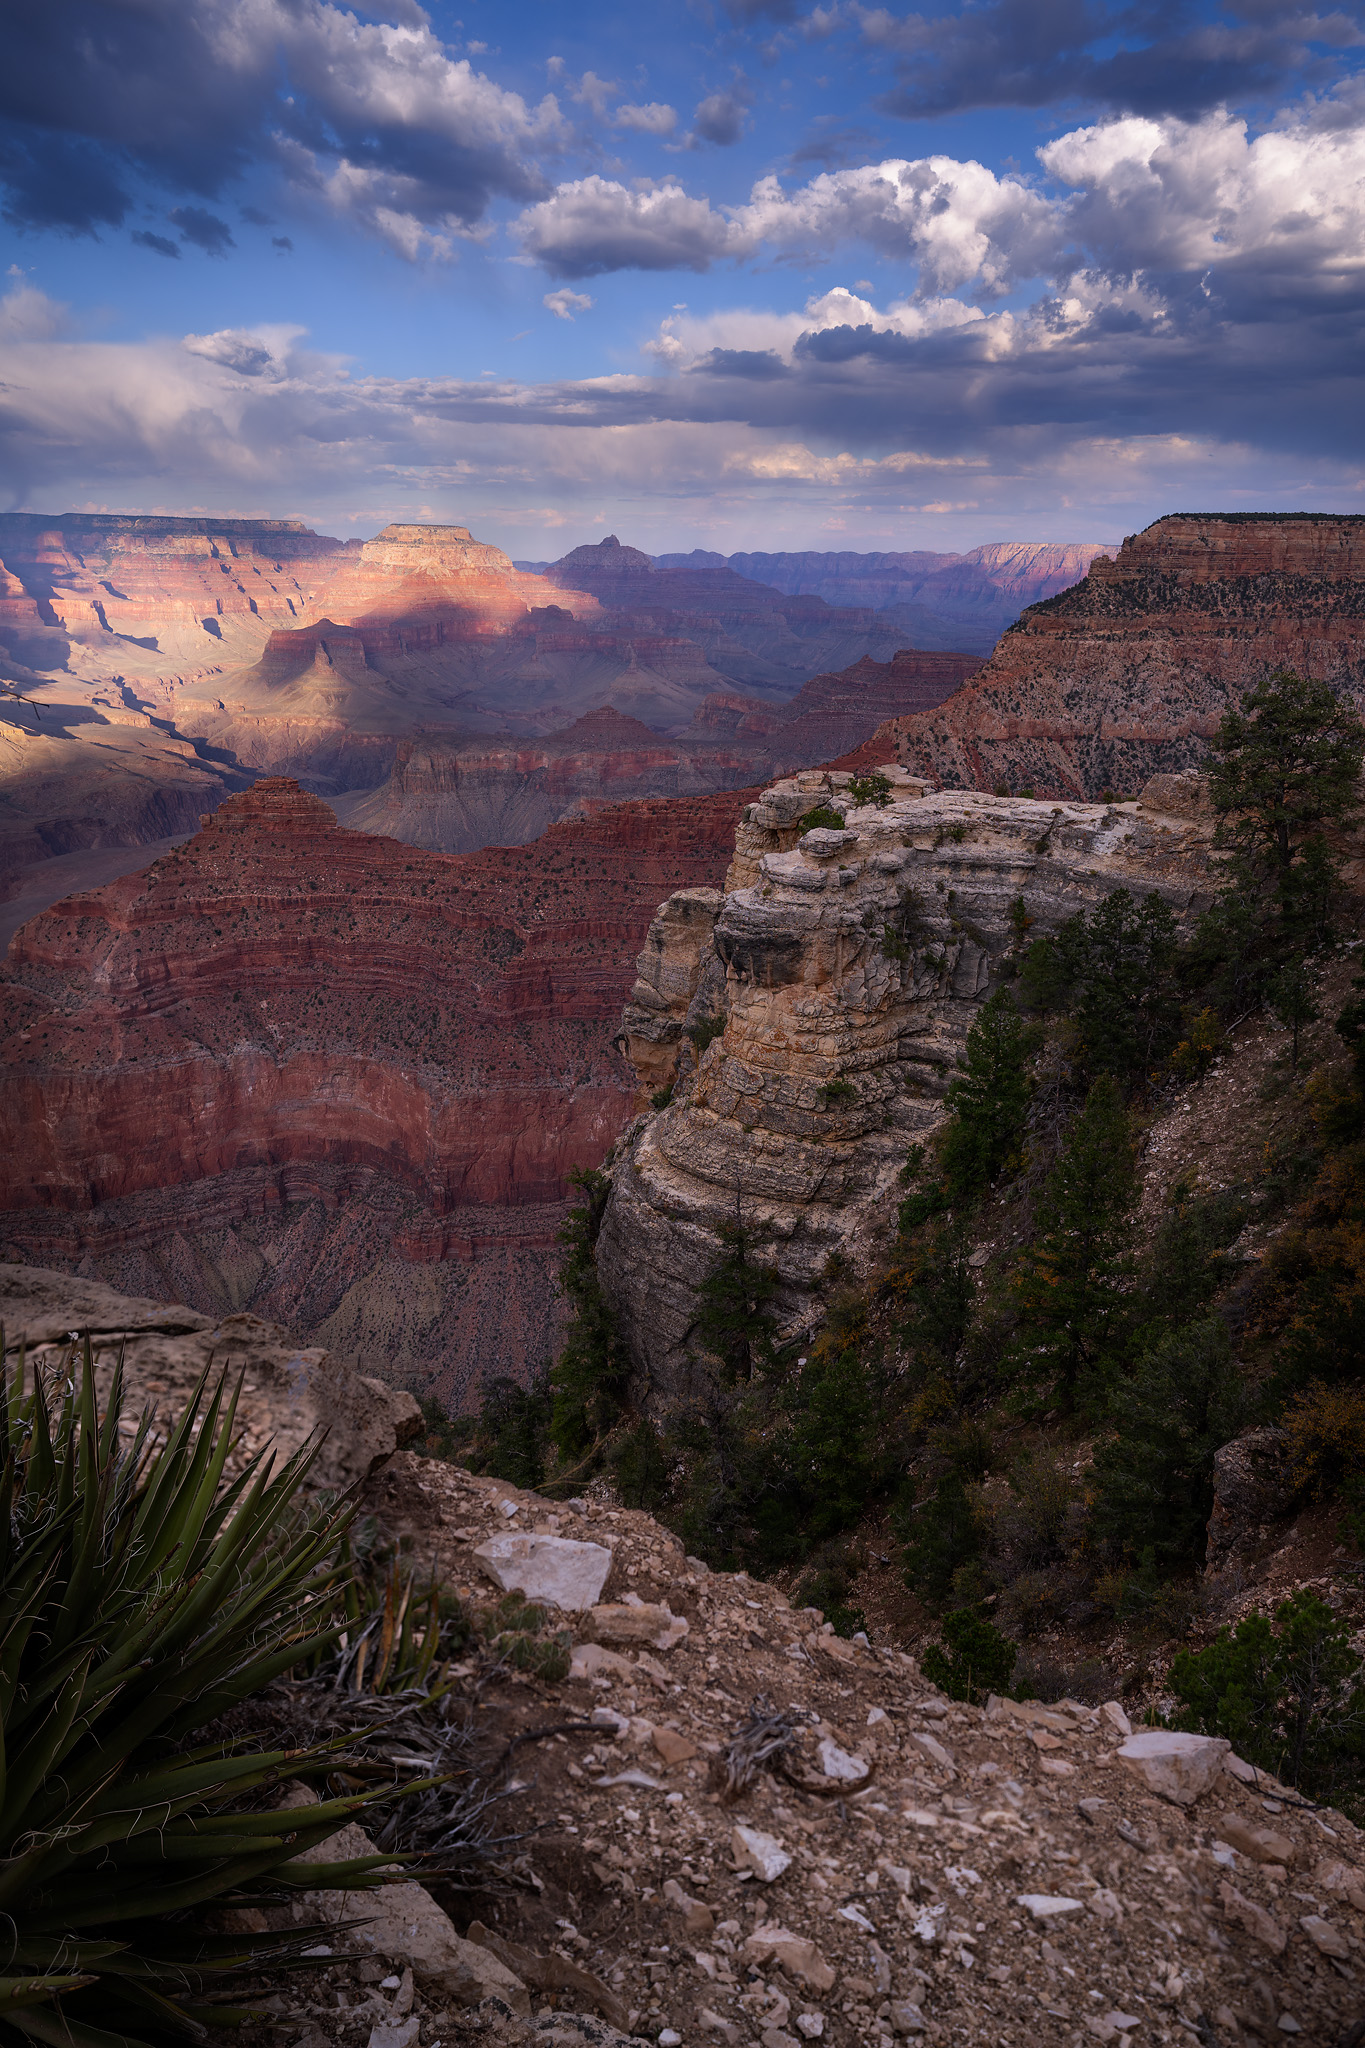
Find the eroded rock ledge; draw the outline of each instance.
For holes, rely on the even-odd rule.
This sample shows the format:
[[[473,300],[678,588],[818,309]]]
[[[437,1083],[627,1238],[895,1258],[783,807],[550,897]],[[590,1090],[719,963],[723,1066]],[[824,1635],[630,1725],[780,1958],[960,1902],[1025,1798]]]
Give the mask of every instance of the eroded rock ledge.
[[[617,1146],[598,1256],[604,1283],[655,1397],[667,1402],[689,1389],[697,1289],[721,1252],[720,1225],[737,1220],[780,1277],[779,1314],[791,1335],[814,1322],[833,1254],[837,1270],[867,1271],[886,1243],[908,1146],[929,1136],[942,1118],[942,1098],[978,1006],[1000,979],[1016,941],[1010,911],[1021,898],[1036,938],[1119,887],[1162,895],[1182,922],[1209,900],[1211,827],[1179,777],[1162,777],[1146,803],[1064,804],[928,789],[904,771],[891,771],[892,800],[881,808],[848,806],[849,775],[809,773],[776,784],[743,812],[724,892],[683,891],[662,905],[651,926],[622,1029],[644,1090],[675,1089],[665,1108],[638,1116]],[[802,819],[823,803],[844,813],[845,828],[802,830]],[[725,1030],[697,1053],[689,1031],[723,1017]]]

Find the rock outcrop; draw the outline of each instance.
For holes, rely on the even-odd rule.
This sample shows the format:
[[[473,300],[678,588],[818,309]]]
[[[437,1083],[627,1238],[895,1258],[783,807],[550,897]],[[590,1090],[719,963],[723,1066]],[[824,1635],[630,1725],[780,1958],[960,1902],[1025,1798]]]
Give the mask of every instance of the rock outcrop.
[[[25,1346],[30,1368],[60,1362],[75,1334],[92,1339],[100,1399],[106,1396],[115,1363],[121,1359],[125,1389],[123,1424],[131,1436],[144,1409],[152,1409],[163,1429],[183,1412],[205,1373],[242,1379],[237,1434],[228,1470],[272,1446],[284,1458],[315,1445],[310,1487],[338,1492],[365,1482],[422,1428],[415,1398],[317,1347],[301,1348],[277,1327],[247,1313],[217,1319],[178,1305],[128,1297],[97,1281],[25,1265],[0,1264],[0,1322],[7,1347]]]
[[[484,1370],[523,1370],[552,1349],[554,1241],[569,1171],[598,1163],[631,1111],[633,1082],[611,1041],[652,910],[672,887],[714,884],[723,874],[741,796],[613,805],[555,828],[532,846],[451,859],[340,828],[324,802],[281,779],[232,797],[191,840],[140,873],[60,904],[20,929],[3,972],[1,1229],[11,1253],[45,1266],[71,1265],[142,1293],[182,1298],[212,1314],[257,1307],[344,1349],[374,1348],[394,1371],[458,1396]]]
[[[1021,897],[1037,937],[1118,887],[1161,894],[1183,920],[1209,899],[1208,826],[1142,806],[1059,805],[946,791],[933,793],[900,770],[887,806],[850,809],[846,774],[802,775],[769,789],[743,812],[723,896],[692,890],[663,906],[651,926],[622,1026],[644,1090],[675,1084],[671,1102],[632,1125],[619,1143],[598,1251],[599,1271],[653,1395],[664,1403],[688,1392],[697,1289],[721,1253],[720,1227],[740,1219],[756,1255],[779,1274],[778,1308],[790,1335],[814,1323],[827,1270],[867,1273],[885,1248],[908,1147],[933,1132],[967,1029],[1015,943],[1010,908]],[[838,805],[845,827],[805,826],[810,811]]]
[[[1083,581],[1027,611],[1005,634],[988,664],[944,708],[896,723],[895,736],[903,764],[950,786],[1087,797],[1136,791],[1153,775],[1198,765],[1225,710],[1247,689],[1280,666],[1326,680],[1365,702],[1365,516],[1175,514],[1126,539],[1116,561],[1097,556]]]

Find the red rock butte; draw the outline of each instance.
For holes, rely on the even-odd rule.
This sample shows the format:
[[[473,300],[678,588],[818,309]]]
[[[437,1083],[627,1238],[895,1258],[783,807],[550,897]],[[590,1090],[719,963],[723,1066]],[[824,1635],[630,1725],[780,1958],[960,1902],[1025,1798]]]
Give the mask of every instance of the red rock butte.
[[[505,1312],[510,1344],[547,1339],[553,1238],[569,1173],[600,1160],[630,1112],[634,1080],[613,1045],[636,954],[657,904],[676,887],[718,885],[731,854],[736,814],[752,792],[602,806],[524,846],[450,857],[340,828],[323,800],[278,777],[228,799],[193,838],[141,873],[61,903],[20,929],[4,967],[1,1232],[9,1256],[73,1266],[215,1307],[213,1275],[226,1255],[206,1238],[242,1230],[244,1219],[274,1213],[273,1265],[250,1301],[298,1326],[317,1326],[367,1274],[392,1307],[395,1266],[484,1255],[493,1292],[515,1277],[526,1298]],[[447,1393],[481,1364],[512,1362],[478,1340],[489,1301],[434,1356]],[[310,1206],[331,1216],[323,1273],[315,1214],[305,1245],[294,1226]]]
[[[1365,517],[1346,514],[1170,514],[1124,542],[1116,560],[1097,557],[1082,582],[1030,608],[1003,636],[991,660],[946,704],[894,723],[893,734],[902,763],[953,786],[1093,797],[1134,791],[1154,774],[1179,771],[1200,762],[1224,712],[1258,681],[1282,666],[1325,680],[1365,702]]]

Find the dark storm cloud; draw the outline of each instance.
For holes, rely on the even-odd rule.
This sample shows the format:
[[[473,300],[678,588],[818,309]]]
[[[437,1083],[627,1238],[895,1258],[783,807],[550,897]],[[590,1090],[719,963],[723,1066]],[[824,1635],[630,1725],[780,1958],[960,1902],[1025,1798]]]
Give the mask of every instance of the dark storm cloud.
[[[182,238],[212,256],[224,256],[227,250],[237,246],[227,223],[201,207],[187,206],[173,209],[168,215],[170,222],[179,229]]]
[[[742,86],[730,91],[709,95],[697,105],[694,115],[694,132],[696,136],[717,146],[724,147],[735,145],[742,137],[751,96]]]
[[[132,231],[131,239],[134,244],[148,249],[164,257],[178,260],[182,253],[179,245],[168,238],[145,230]]]
[[[0,178],[7,187],[6,216],[19,225],[88,234],[123,222],[132,203],[129,187],[142,180],[195,199],[212,200],[251,167],[267,163],[314,196],[410,249],[410,227],[465,227],[479,220],[495,193],[530,200],[546,189],[535,152],[557,141],[562,124],[552,99],[534,110],[449,54],[422,20],[401,29],[364,21],[328,0],[47,0],[7,8],[5,62],[0,68]]]
[[[1137,112],[1193,114],[1229,102],[1291,93],[1295,83],[1313,85],[1340,74],[1340,52],[1362,45],[1360,0],[1321,15],[1282,0],[1237,0],[1212,18],[1174,0],[1135,0],[1133,5],[1104,5],[1101,0],[987,0],[987,4],[937,16],[858,7],[866,40],[897,58],[901,83],[878,102],[884,111],[912,118],[996,106],[1042,107],[1063,102]]]

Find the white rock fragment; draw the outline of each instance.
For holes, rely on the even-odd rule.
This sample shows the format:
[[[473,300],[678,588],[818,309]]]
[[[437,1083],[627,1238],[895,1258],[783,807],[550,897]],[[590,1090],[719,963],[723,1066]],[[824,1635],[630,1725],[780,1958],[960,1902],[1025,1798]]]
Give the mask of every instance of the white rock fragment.
[[[599,1643],[624,1647],[648,1647],[667,1652],[688,1635],[690,1626],[685,1618],[674,1615],[667,1606],[636,1601],[595,1605],[585,1619],[584,1636]]]
[[[1083,1901],[1065,1896],[1040,1894],[1025,1894],[1016,1896],[1015,1903],[1028,1911],[1034,1920],[1042,1922],[1083,1910]]]
[[[940,1767],[951,1770],[954,1766],[953,1756],[934,1736],[925,1732],[915,1731],[909,1735],[909,1741],[921,1750],[923,1754]]]
[[[420,2032],[420,2017],[414,2016],[398,2022],[378,2022],[372,2027],[366,2048],[415,2048]]]
[[[1232,1746],[1226,1739],[1166,1730],[1143,1730],[1124,1741],[1117,1753],[1124,1765],[1146,1788],[1180,1806],[1191,1806],[1217,1782]]]
[[[863,1758],[846,1752],[829,1738],[820,1740],[817,1751],[822,1772],[829,1779],[850,1783],[859,1783],[869,1775],[870,1766]]]
[[[1099,1710],[1102,1719],[1112,1731],[1124,1738],[1131,1736],[1132,1728],[1128,1715],[1118,1701],[1111,1700],[1104,1703]]]
[[[772,1883],[790,1866],[792,1859],[775,1838],[761,1831],[737,1824],[732,1830],[731,1843],[737,1861],[748,1866],[762,1883]]]
[[[796,2027],[806,2040],[815,2040],[823,2037],[825,2026],[824,2015],[818,2012],[811,2011],[798,2014],[794,2022]]]
[[[759,1964],[770,1961],[788,1977],[813,1991],[822,1992],[833,1989],[837,1974],[814,1942],[781,1926],[766,1925],[756,1930],[744,1943],[745,1954]]]
[[[551,1536],[510,1532],[492,1537],[472,1553],[501,1590],[521,1592],[527,1599],[576,1613],[591,1608],[598,1602],[612,1563],[611,1551],[598,1544]]]
[[[1341,1931],[1320,1915],[1311,1914],[1301,1917],[1299,1924],[1321,1954],[1342,1961],[1348,1961],[1351,1953],[1349,1945]]]

